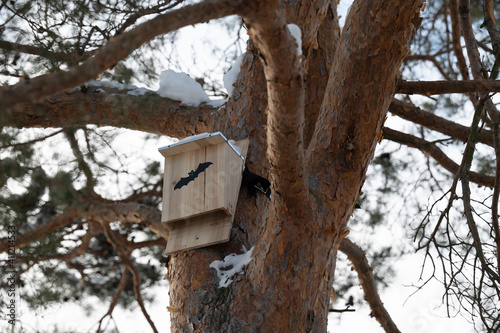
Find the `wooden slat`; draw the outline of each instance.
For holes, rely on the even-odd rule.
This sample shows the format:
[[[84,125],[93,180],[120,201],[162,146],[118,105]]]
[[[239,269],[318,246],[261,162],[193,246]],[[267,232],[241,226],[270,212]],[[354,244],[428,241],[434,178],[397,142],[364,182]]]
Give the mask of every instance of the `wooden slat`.
[[[226,242],[229,240],[232,226],[233,217],[222,211],[212,213],[199,216],[191,219],[176,223],[174,229],[170,232],[165,253],[170,254],[177,252],[216,244]]]
[[[226,197],[229,201],[226,206],[230,214],[234,217],[241,185],[242,178],[243,172],[243,168],[245,164],[245,160],[242,160],[239,165],[231,162],[228,166],[228,172],[231,176],[231,180],[230,183],[226,183]],[[238,141],[235,144],[239,147],[241,151],[241,155],[246,159],[246,157],[249,145],[249,139]]]
[[[166,158],[165,165],[164,185],[162,207],[162,221],[165,222],[177,220],[202,213],[205,209],[205,200],[204,195],[205,187],[205,171],[200,174],[187,185],[175,190],[174,187],[181,178],[188,177],[188,173],[193,170],[196,170],[199,164],[205,162],[205,154],[203,149],[188,152],[180,155],[171,156]]]

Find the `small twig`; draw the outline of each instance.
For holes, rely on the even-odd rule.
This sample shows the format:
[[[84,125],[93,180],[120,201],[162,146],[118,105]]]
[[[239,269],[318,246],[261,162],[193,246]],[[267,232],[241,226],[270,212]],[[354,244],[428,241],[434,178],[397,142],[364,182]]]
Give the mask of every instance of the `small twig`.
[[[353,312],[357,311],[354,309],[346,308],[344,309],[329,309],[328,312],[334,312],[338,313],[347,312]]]

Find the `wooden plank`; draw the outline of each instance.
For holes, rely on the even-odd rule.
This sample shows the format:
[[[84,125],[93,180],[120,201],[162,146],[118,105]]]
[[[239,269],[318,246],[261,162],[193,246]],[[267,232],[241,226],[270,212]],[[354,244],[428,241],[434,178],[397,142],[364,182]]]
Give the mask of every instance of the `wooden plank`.
[[[232,225],[233,217],[222,211],[218,211],[211,214],[206,214],[180,222],[177,222],[174,229],[170,232],[165,254],[171,254],[176,252],[188,250],[212,245],[229,241]]]
[[[197,169],[200,164],[205,162],[205,153],[204,149],[187,152],[183,154],[167,157],[165,161],[165,169],[163,195],[162,210],[162,222],[165,222],[183,219],[190,216],[202,213],[205,208],[205,201],[204,197],[205,185],[205,172],[201,173],[186,185],[180,188],[174,189],[176,185],[181,179],[189,176],[189,172]]]
[[[228,159],[231,155],[229,154],[235,154],[230,146],[225,142],[215,145],[205,147],[206,160],[213,162],[213,168],[207,171],[205,181],[205,210],[210,211],[221,208],[227,211],[227,207],[225,206],[227,193],[226,192],[226,188],[227,176],[226,178],[228,164],[227,163]]]
[[[229,168],[229,172],[231,177],[230,182],[226,184],[226,197],[228,201],[226,205],[230,214],[234,217],[240,190],[242,178],[243,170],[249,145],[249,139],[245,139],[236,142],[235,144],[239,147],[241,151],[240,153],[244,160],[238,159],[238,164],[231,163]]]

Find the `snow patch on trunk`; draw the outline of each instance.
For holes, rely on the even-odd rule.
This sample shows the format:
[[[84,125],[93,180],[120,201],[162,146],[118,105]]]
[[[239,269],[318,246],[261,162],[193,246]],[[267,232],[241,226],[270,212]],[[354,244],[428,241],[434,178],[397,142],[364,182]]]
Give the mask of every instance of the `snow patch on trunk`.
[[[232,94],[234,90],[234,85],[236,82],[240,72],[240,68],[245,54],[241,54],[236,60],[235,62],[230,69],[223,77],[223,83],[229,97],[231,97]]]
[[[302,48],[301,31],[299,27],[297,25],[293,24],[287,24],[287,27],[290,33],[295,40],[297,44],[297,48],[296,53],[299,58],[302,54]]]
[[[249,263],[251,259],[255,246],[249,250],[239,255],[233,253],[226,256],[222,261],[218,260],[213,261],[210,265],[210,267],[216,269],[219,280],[219,288],[223,287],[227,287],[233,281],[233,277],[242,271],[243,267]]]

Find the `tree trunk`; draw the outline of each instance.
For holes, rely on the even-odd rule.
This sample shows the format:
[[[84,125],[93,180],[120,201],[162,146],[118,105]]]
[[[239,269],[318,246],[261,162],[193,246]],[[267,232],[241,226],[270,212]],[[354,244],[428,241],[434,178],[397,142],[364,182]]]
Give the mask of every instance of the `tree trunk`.
[[[420,23],[419,15],[422,1],[379,0],[374,2],[358,1],[354,3],[340,38],[335,6],[327,1],[317,1],[313,6],[302,2],[286,5],[286,20],[300,26],[303,33],[303,56],[301,60],[280,52],[282,45],[290,42],[283,33],[285,27],[280,18],[281,10],[272,1],[266,2],[265,12],[246,18],[251,39],[232,100],[224,110],[226,122],[221,129],[233,139],[251,138],[247,163],[251,170],[271,180],[274,192],[270,201],[263,195],[253,198],[241,189],[230,243],[179,253],[173,256],[169,263],[170,305],[172,332],[326,332],[329,299],[332,291],[336,254],[340,242],[347,234],[346,225],[360,192],[368,164],[373,155],[389,105],[395,91],[400,65],[407,51],[407,44],[413,31]],[[251,261],[240,275],[227,287],[219,288],[217,275],[210,262],[255,246]],[[290,68],[284,74],[281,66]],[[273,38],[283,41],[278,46]]]

